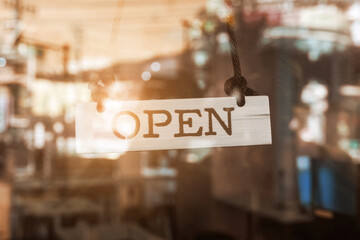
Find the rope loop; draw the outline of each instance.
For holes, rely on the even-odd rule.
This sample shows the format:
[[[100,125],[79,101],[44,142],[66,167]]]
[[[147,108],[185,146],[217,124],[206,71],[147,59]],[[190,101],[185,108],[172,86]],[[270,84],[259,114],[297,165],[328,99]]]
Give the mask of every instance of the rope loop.
[[[258,95],[258,93],[252,89],[247,86],[247,81],[242,75],[239,56],[237,46],[236,37],[234,29],[235,22],[234,17],[232,12],[233,6],[231,0],[224,0],[227,7],[229,11],[229,15],[226,21],[227,32],[229,37],[230,50],[233,67],[234,76],[227,80],[224,84],[224,89],[225,93],[229,96],[236,97],[238,106],[241,107],[245,105],[245,96],[251,96]],[[91,96],[93,100],[97,103],[97,111],[102,113],[105,109],[103,101],[109,97],[108,91],[110,86],[116,80],[112,77],[110,77],[106,74],[100,77],[96,75],[91,77],[88,88],[91,90]]]
[[[96,74],[92,76],[91,76],[88,87],[91,92],[91,96],[93,100],[97,103],[97,111],[101,113],[105,110],[104,104],[103,101],[110,96],[108,92],[109,88],[114,81],[115,81],[114,78],[105,77],[101,78]]]

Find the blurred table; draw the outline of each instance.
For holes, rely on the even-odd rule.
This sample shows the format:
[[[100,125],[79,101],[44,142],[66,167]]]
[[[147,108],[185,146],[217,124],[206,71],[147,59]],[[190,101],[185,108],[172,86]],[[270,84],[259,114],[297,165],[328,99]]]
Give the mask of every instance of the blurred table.
[[[301,213],[300,211],[290,210],[284,208],[276,204],[275,202],[265,198],[259,197],[253,197],[248,194],[244,195],[242,194],[240,195],[224,196],[216,198],[217,202],[237,209],[246,213],[247,223],[247,239],[249,240],[254,239],[254,223],[256,219],[256,221],[264,224],[264,226],[271,226],[272,230],[277,229],[281,230],[277,234],[281,236],[275,237],[273,239],[291,239],[291,233],[292,229],[298,225],[308,224],[312,222],[312,216],[308,214]],[[259,231],[256,229],[256,233]]]

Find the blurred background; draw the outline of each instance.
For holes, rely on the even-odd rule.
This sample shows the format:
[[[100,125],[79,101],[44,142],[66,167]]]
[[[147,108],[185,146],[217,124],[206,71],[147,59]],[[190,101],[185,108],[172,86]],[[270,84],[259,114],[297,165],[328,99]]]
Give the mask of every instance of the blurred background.
[[[220,0],[0,0],[0,239],[117,240],[195,240],[340,239],[360,239],[360,26],[360,0],[233,0],[233,12]],[[76,103],[92,101],[88,84],[94,79],[109,83],[108,98],[115,100],[134,100],[215,97],[224,96],[223,83],[233,75],[228,36],[224,19],[232,14],[234,18],[236,35],[243,73],[250,87],[270,98],[273,145],[263,146],[78,155],[75,151],[74,107]]]

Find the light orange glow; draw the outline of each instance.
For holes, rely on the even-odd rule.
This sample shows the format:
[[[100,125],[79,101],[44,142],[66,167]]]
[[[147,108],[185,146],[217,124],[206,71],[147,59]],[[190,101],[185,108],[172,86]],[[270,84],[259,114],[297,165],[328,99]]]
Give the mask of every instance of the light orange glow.
[[[10,237],[10,217],[11,197],[11,190],[9,185],[5,183],[0,182],[0,214],[0,237],[3,239],[9,239]]]
[[[94,0],[88,1],[79,0],[69,1],[54,1],[34,0],[30,3],[36,7],[36,12],[32,14],[23,14],[23,23],[25,27],[22,31],[23,37],[59,44],[67,43],[80,49],[81,54],[80,58],[87,61],[81,60],[72,65],[72,70],[76,71],[79,66],[85,68],[94,68],[96,64],[100,64],[96,59],[104,59],[112,61],[135,61],[155,56],[180,52],[183,46],[182,41],[182,28],[181,23],[183,19],[192,20],[201,8],[205,7],[207,0],[186,0],[180,1],[158,0],[149,1],[141,0],[126,1],[122,8],[117,8],[118,0],[99,1]],[[10,19],[13,15],[12,9],[0,7],[0,19]]]

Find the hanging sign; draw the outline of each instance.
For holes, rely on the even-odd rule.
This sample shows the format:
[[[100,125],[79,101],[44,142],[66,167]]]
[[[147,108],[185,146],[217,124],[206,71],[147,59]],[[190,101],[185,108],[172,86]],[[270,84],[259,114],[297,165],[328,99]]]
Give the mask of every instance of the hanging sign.
[[[246,105],[238,108],[234,97],[163,100],[133,101],[119,101],[105,102],[105,110],[100,114],[96,109],[96,103],[81,103],[76,106],[76,147],[78,153],[98,153],[151,150],[202,148],[272,144],[268,96],[251,96],[246,98]]]

